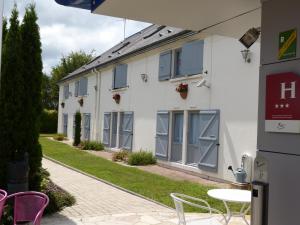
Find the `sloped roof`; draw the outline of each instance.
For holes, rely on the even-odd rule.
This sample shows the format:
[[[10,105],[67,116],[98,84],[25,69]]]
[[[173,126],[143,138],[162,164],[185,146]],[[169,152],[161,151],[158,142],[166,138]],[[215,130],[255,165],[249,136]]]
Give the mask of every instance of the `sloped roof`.
[[[195,32],[184,30],[183,29],[166,26],[152,25],[139,32],[134,34],[102,54],[94,58],[90,62],[83,66],[77,69],[59,81],[62,82],[71,79],[89,71],[95,68],[99,68],[102,66],[115,62],[147,48],[151,47],[156,46],[156,44],[164,43],[165,41],[172,40],[173,38],[188,34],[194,34]]]

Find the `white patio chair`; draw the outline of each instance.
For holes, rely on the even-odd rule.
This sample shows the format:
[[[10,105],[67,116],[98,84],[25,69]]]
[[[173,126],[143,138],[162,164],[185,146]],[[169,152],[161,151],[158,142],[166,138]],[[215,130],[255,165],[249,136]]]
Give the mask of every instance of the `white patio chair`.
[[[178,225],[222,225],[227,224],[227,222],[226,218],[221,211],[218,210],[213,208],[212,209],[209,203],[204,200],[178,193],[171,193],[171,196],[174,202],[178,218]],[[207,216],[203,217],[196,218],[190,219],[187,220],[185,216],[184,209],[184,204],[207,211]]]

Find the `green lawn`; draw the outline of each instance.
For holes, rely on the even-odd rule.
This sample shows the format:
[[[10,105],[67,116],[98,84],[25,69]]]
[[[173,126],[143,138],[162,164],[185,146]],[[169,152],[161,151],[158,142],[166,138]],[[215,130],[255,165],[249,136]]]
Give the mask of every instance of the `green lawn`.
[[[92,175],[139,194],[169,206],[174,207],[170,197],[170,193],[175,192],[182,193],[204,199],[210,203],[212,207],[225,212],[222,202],[218,201],[207,196],[207,190],[214,187],[209,187],[186,181],[177,181],[161,176],[140,170],[136,168],[124,166],[90,154],[72,147],[68,145],[47,139],[46,137],[41,137],[40,140],[43,150],[43,154],[54,159]],[[231,206],[238,210],[238,206],[235,204]]]

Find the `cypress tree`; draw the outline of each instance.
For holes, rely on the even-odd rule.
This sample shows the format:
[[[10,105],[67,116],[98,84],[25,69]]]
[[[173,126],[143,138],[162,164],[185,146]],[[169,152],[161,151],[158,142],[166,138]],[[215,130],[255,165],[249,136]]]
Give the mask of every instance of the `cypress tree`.
[[[3,49],[1,84],[0,97],[0,157],[0,188],[6,188],[7,178],[6,176],[7,172],[7,166],[9,162],[16,161],[24,159],[24,154],[23,141],[26,132],[23,127],[23,123],[26,119],[23,114],[24,110],[23,106],[24,92],[24,82],[22,74],[23,66],[21,52],[21,39],[17,8],[15,6],[12,11],[10,19],[10,27],[6,35],[5,42]]]
[[[35,5],[31,4],[26,9],[21,27],[22,49],[22,56],[25,67],[23,73],[23,80],[25,81],[24,90],[24,95],[25,97],[23,106],[24,108],[24,118],[27,118],[23,122],[25,126],[26,134],[23,145],[24,150],[29,153],[29,189],[39,191],[41,182],[41,171],[42,151],[39,142],[39,138],[40,118],[42,110],[41,88],[43,75],[42,70],[42,61],[41,52],[42,54],[39,27],[37,23],[38,18],[35,9]]]
[[[76,146],[78,146],[80,144],[81,140],[81,114],[78,110],[78,112],[76,112],[75,117],[75,132],[73,145]]]

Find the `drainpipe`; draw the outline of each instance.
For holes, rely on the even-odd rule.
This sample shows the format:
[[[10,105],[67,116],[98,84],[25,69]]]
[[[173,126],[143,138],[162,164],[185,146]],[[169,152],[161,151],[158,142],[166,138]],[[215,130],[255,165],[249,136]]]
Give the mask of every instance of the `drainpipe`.
[[[96,78],[95,92],[96,92],[95,98],[94,111],[94,116],[95,120],[93,124],[94,124],[93,129],[93,136],[95,140],[98,140],[99,136],[99,122],[100,100],[101,88],[100,90],[101,85],[101,81],[100,72],[98,70],[94,69],[91,71],[95,74]]]

